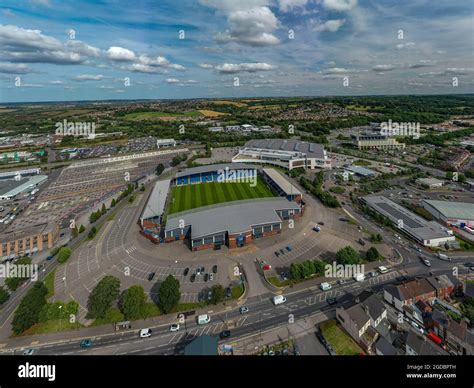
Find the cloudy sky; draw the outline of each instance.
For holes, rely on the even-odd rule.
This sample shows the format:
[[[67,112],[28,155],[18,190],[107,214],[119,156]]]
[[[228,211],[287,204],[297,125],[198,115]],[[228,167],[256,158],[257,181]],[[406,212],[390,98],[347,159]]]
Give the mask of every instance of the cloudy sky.
[[[161,98],[329,95],[470,93],[474,91],[474,46],[473,3],[464,0],[165,0],[2,0],[0,7],[0,102]]]

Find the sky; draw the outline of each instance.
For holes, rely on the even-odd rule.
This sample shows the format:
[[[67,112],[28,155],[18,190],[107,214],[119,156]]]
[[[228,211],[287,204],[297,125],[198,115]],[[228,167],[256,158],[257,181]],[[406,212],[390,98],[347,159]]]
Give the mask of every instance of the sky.
[[[129,99],[159,99],[347,95],[473,93],[474,89],[474,36],[473,1],[464,0],[148,0],[2,0],[0,4],[0,102],[27,102]]]

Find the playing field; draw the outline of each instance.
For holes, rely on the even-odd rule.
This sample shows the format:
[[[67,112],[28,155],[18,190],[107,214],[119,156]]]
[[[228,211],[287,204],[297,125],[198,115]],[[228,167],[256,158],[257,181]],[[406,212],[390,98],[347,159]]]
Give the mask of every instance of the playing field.
[[[275,196],[262,180],[258,178],[256,187],[251,187],[249,183],[226,183],[214,182],[198,184],[192,184],[174,187],[172,193],[168,214],[171,214],[187,210],[209,205],[239,200],[256,198],[271,197]]]

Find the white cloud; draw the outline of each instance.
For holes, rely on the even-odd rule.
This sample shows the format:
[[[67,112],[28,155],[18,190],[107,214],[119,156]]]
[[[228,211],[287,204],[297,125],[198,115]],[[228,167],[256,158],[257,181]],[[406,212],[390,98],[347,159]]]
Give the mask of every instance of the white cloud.
[[[86,81],[100,81],[104,79],[105,78],[101,75],[95,75],[83,74],[85,75],[81,75],[74,77],[75,82],[76,81],[81,81],[79,82]]]
[[[176,84],[180,82],[178,79],[174,78],[167,78],[165,81],[166,83],[171,84]]]
[[[133,61],[137,58],[136,57],[135,53],[131,50],[125,48],[112,46],[108,49],[106,54],[108,59],[115,61]]]
[[[291,11],[295,8],[301,8],[305,6],[308,2],[308,0],[279,0],[278,2],[280,11],[285,12]]]
[[[323,4],[325,8],[332,10],[339,11],[347,11],[353,9],[357,4],[357,0],[323,0]]]
[[[348,73],[348,70],[344,68],[332,67],[334,68],[330,68],[323,71],[323,74],[339,74]]]
[[[26,65],[22,64],[16,64],[0,62],[0,73],[13,74],[25,74],[30,72],[30,70]]]
[[[389,64],[385,64],[383,65],[377,65],[373,67],[372,68],[373,71],[378,72],[390,71],[395,69],[395,67],[393,65]]]
[[[227,73],[229,74],[243,72],[251,72],[274,70],[277,67],[266,63],[246,63],[234,64],[226,63],[221,65],[216,66],[215,69],[222,73]]]
[[[346,20],[344,19],[332,19],[334,20],[329,20],[316,27],[315,26],[315,31],[321,32],[325,31],[334,32],[338,31],[340,27],[344,25]]]
[[[212,69],[215,67],[211,64],[206,63],[203,63],[199,64],[199,67],[205,69]]]
[[[404,48],[411,47],[415,46],[415,43],[413,42],[409,42],[405,43],[397,44],[396,47],[399,51],[400,50]]]

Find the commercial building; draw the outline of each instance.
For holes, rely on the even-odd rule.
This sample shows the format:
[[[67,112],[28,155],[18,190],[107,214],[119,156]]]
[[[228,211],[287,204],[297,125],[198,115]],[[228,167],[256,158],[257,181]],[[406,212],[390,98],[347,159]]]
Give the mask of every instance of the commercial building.
[[[17,179],[6,180],[1,182],[0,187],[0,200],[8,200],[14,198],[18,195],[27,191],[34,188],[43,183],[47,180],[47,175],[35,175],[30,177]]]
[[[243,181],[246,179],[254,179],[257,173],[255,166],[251,166],[241,163],[218,164],[195,167],[186,169],[180,172],[175,175],[175,184],[178,185],[197,184],[209,182],[223,182],[236,180]]]
[[[170,147],[175,147],[177,143],[176,142],[174,139],[157,139],[157,149]]]
[[[427,221],[409,210],[385,197],[381,196],[366,196],[360,198],[360,202],[388,219],[404,233],[424,246],[434,247],[443,246],[447,243],[455,243],[455,238],[453,232],[443,227],[435,221]]]
[[[397,149],[405,149],[405,143],[400,143],[394,138],[379,134],[362,134],[360,135],[352,135],[352,139],[359,150],[372,149],[380,149],[384,150]]]
[[[31,168],[33,169],[18,170],[14,171],[0,172],[0,180],[7,179],[15,178],[17,176],[22,176],[20,177],[32,175],[37,175],[41,173],[41,169],[39,168]]]
[[[451,202],[435,200],[422,200],[422,206],[434,216],[438,220],[448,225],[453,225],[459,227],[469,226],[470,227],[474,227],[474,203],[455,202]]]
[[[145,233],[147,231],[154,232],[158,235],[159,233],[159,228],[162,222],[162,218],[164,211],[169,191],[171,181],[169,179],[156,182],[156,183],[149,195],[147,202],[140,216],[140,225]]]
[[[345,171],[352,175],[356,175],[362,177],[374,177],[378,174],[376,172],[370,169],[364,167],[358,166],[350,166],[345,168]]]
[[[442,187],[444,182],[438,179],[434,178],[420,178],[416,180],[416,184],[417,184],[421,186],[427,187],[430,189]]]
[[[258,140],[250,140],[239,150],[238,154],[233,157],[232,161],[238,163],[242,162],[247,163],[260,163],[271,164],[291,170],[295,168],[315,169],[316,168],[331,168],[331,161],[326,152],[321,144],[311,143],[297,140],[275,139],[262,139]]]
[[[210,249],[217,246],[226,245],[230,248],[242,247],[258,238],[276,234],[281,232],[283,220],[300,216],[303,209],[296,203],[283,198],[263,198],[256,200],[245,200],[200,208],[168,216],[164,233],[166,242],[177,240],[186,240],[192,250]]]
[[[295,186],[283,175],[279,172],[274,169],[270,168],[263,168],[263,175],[268,185],[272,187],[280,196],[284,196],[289,200],[299,202],[302,200],[302,194],[300,190]]]

